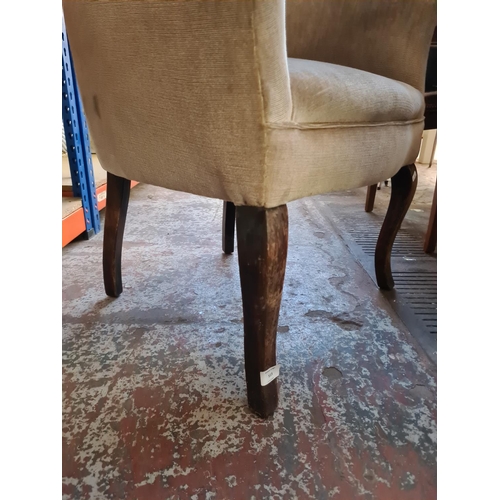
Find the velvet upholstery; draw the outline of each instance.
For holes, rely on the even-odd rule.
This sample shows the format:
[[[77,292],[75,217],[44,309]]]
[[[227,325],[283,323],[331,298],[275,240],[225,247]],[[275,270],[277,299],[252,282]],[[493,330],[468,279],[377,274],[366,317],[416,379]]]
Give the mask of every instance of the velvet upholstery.
[[[240,205],[275,207],[301,197],[373,184],[393,176],[401,167],[417,159],[423,127],[423,90],[427,55],[436,20],[436,0],[83,0],[63,0],[65,22],[84,108],[101,166],[115,175],[176,190],[222,199]]]

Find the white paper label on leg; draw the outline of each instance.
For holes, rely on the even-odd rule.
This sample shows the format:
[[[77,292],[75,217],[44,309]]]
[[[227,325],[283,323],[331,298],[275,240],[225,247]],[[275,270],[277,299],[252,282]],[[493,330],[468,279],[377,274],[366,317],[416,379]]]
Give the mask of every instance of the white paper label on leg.
[[[260,372],[260,374],[261,386],[265,386],[267,385],[279,376],[280,365],[276,365],[263,372]]]

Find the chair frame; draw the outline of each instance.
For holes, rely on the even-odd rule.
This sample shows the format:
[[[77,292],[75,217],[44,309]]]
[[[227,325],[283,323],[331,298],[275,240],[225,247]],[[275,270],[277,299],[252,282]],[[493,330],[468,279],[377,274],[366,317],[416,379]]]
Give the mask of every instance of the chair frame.
[[[276,338],[285,272],[288,243],[288,214],[286,205],[271,208],[236,206],[230,202],[224,202],[222,232],[222,247],[225,254],[234,253],[235,226],[237,231],[238,257],[243,306],[245,367],[248,403],[250,408],[259,416],[264,418],[272,416],[278,404],[278,383],[276,378],[264,386],[261,381],[261,374],[276,364]],[[117,298],[123,291],[122,282],[121,257],[125,224],[129,199],[131,181],[107,172],[107,202],[104,233],[103,256],[103,272],[106,295]],[[392,179],[391,201],[377,243],[375,257],[376,278],[381,289],[391,290],[394,285],[391,268],[391,252],[395,238],[413,198],[417,184],[417,173],[415,164],[403,166]]]

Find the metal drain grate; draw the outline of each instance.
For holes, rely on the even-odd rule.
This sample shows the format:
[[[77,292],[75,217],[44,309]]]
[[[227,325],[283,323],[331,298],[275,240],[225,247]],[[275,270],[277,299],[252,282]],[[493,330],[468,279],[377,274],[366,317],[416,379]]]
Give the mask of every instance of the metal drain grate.
[[[437,337],[437,257],[425,254],[423,250],[423,238],[421,227],[408,221],[407,216],[393,246],[391,261],[395,286],[394,291],[382,292],[411,333],[418,341],[432,360],[436,363]],[[360,207],[359,202],[354,206],[347,197],[339,199],[347,203],[334,203],[328,211],[330,220],[338,230],[351,252],[376,283],[374,268],[375,248],[386,210],[366,214]]]
[[[370,256],[375,256],[375,248],[379,233],[381,227],[371,224],[362,226],[357,225],[356,228],[349,230],[349,232],[356,244],[360,246],[364,253]],[[393,256],[410,256],[422,254],[422,242],[411,233],[402,229],[399,233],[394,245],[392,253]]]
[[[430,335],[437,335],[437,273],[434,271],[401,271],[393,273],[396,288],[402,300],[409,304],[415,314],[424,324]]]

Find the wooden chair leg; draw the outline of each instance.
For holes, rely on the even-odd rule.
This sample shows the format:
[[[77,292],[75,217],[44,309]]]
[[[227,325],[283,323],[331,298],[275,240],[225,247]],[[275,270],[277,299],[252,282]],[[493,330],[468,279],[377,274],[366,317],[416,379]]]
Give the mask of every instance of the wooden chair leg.
[[[430,159],[428,168],[431,168],[433,163],[436,149],[437,143],[437,130],[434,139],[433,146]]]
[[[104,235],[103,252],[103,271],[105,290],[107,295],[113,297],[118,297],[122,292],[121,260],[123,237],[130,192],[131,181],[114,175],[108,172],[107,175],[107,194]]]
[[[437,244],[437,180],[436,183],[433,198],[427,231],[424,244],[424,252],[429,254],[434,252],[436,248]]]
[[[415,165],[413,164],[402,167],[399,171],[391,180],[392,185],[390,202],[386,216],[377,242],[375,254],[375,269],[378,286],[382,289],[387,290],[391,290],[394,286],[391,268],[391,253],[394,241],[404,218],[411,204],[417,185],[418,177]]]
[[[231,202],[224,202],[223,209],[222,237],[222,249],[225,254],[232,254],[234,251],[235,225],[235,205]]]
[[[286,205],[270,209],[252,207],[236,207],[236,220],[240,277],[243,304],[245,365],[248,403],[252,411],[264,418],[272,416],[277,406],[278,398],[278,387],[276,378],[266,385],[262,385],[261,374],[276,366],[276,337],[286,263],[288,243],[288,214]]]
[[[370,212],[372,211],[374,207],[374,203],[377,189],[377,184],[375,184],[368,187],[367,192],[365,204],[365,212]]]

